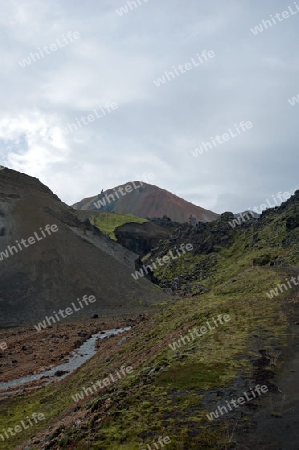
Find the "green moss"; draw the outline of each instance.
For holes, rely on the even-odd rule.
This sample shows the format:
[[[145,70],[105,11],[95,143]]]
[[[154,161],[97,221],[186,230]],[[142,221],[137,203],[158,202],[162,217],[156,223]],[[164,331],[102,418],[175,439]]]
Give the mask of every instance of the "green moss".
[[[102,212],[90,217],[90,222],[104,233],[108,235],[111,239],[116,240],[114,232],[115,229],[120,226],[127,223],[143,223],[147,222],[147,220],[136,216],[123,214],[111,213]]]
[[[225,373],[225,364],[210,364],[210,365],[202,363],[187,363],[185,364],[174,364],[161,374],[160,376],[156,378],[155,383],[162,386],[168,386],[174,389],[192,389],[201,387],[202,388],[209,389],[218,385],[221,380],[223,373]]]

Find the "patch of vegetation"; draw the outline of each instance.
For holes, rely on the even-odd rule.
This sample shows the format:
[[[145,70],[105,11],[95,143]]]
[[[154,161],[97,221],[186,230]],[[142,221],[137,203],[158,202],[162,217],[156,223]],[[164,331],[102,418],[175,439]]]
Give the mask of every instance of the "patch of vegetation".
[[[90,217],[90,221],[92,225],[96,226],[101,231],[112,239],[116,241],[116,238],[114,232],[115,229],[120,226],[127,223],[143,223],[147,222],[147,220],[136,216],[123,214],[111,213],[105,212],[101,212],[96,215]]]
[[[219,385],[221,378],[221,374],[225,372],[225,364],[209,364],[190,362],[188,363],[179,363],[174,364],[169,367],[158,376],[155,382],[160,386],[167,386],[173,389],[195,389],[199,386],[210,389]]]

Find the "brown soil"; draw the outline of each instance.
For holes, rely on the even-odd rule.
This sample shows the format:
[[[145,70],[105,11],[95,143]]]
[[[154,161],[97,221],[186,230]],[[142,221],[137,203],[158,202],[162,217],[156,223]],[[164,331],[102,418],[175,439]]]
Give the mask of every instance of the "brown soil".
[[[103,320],[104,318],[84,320],[78,323],[62,323],[38,332],[35,328],[22,328],[0,331],[0,343],[7,343],[7,349],[3,351],[0,350],[0,383],[29,375],[37,374],[53,367],[67,361],[69,355],[74,349],[79,347],[93,334],[114,328],[119,328],[127,326],[134,326],[143,316],[130,316],[130,318],[111,318]],[[121,339],[120,335],[115,338]]]
[[[120,214],[130,214],[144,218],[153,218],[162,217],[165,215],[175,222],[183,223],[188,221],[191,214],[200,221],[212,221],[217,219],[218,215],[215,213],[193,204],[173,194],[166,190],[144,182],[140,187],[140,182],[134,181],[107,190],[101,195],[83,199],[72,206],[76,209],[81,210],[97,210],[94,204],[99,198],[104,199],[109,196],[110,202],[106,201],[106,205],[101,207],[100,212],[114,212]],[[115,193],[121,186],[124,190],[125,185],[137,186],[131,192],[117,198]]]
[[[43,431],[39,433],[27,442],[22,444],[15,449],[18,450],[25,450],[28,445],[32,449],[39,450],[44,447],[45,443],[51,434],[62,427],[68,428],[75,427],[87,426],[91,419],[90,414],[83,406],[87,399],[76,403],[75,408],[73,404],[68,408]],[[113,356],[119,349],[115,343],[120,341],[122,337],[119,335],[110,337],[109,339],[99,340],[98,345],[99,350],[95,356],[91,359],[90,368],[91,371],[97,367],[106,360],[113,360],[107,369],[110,374],[117,370],[123,365],[128,366],[127,355],[119,356],[115,362]],[[125,333],[126,338],[130,341],[152,329],[154,320],[154,313],[142,316],[137,316],[133,321],[118,319],[117,326],[112,324],[110,328],[128,326],[132,326],[131,330]],[[113,404],[112,399],[119,401],[119,394],[123,388],[116,383],[111,387],[103,389],[101,392],[105,393],[109,392],[111,396],[103,402],[101,408],[96,412],[102,416],[100,420],[104,420]],[[174,337],[176,331],[172,334],[167,336],[156,344],[150,351],[135,355],[130,359],[130,364],[133,368],[137,368],[140,364],[149,358],[169,342],[169,336]]]

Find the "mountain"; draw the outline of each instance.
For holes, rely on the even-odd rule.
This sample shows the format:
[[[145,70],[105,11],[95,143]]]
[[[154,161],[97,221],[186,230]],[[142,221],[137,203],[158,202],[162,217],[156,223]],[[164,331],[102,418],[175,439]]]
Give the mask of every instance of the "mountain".
[[[78,210],[95,210],[103,212],[114,212],[120,214],[130,214],[144,218],[154,218],[168,216],[172,221],[181,223],[188,222],[191,215],[193,216],[193,220],[198,221],[209,222],[215,220],[218,216],[216,213],[197,206],[173,194],[166,190],[153,185],[137,181],[133,181],[102,192],[97,196],[86,198],[72,206]]]
[[[56,311],[70,307],[74,303],[78,307],[78,303],[84,295],[96,297],[96,301],[87,305],[71,317],[74,321],[81,317],[90,317],[95,313],[100,315],[127,312],[149,306],[166,298],[161,290],[145,279],[135,281],[131,275],[135,268],[135,262],[138,256],[112,241],[87,221],[83,222],[78,218],[75,210],[64,203],[37,179],[9,169],[3,169],[0,173],[0,265],[1,269],[0,288],[0,326],[27,323],[42,319]]]

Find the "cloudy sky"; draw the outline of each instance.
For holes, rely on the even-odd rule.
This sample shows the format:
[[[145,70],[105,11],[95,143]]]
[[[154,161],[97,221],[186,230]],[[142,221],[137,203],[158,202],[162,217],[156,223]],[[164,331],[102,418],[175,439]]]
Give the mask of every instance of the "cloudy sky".
[[[51,188],[68,205],[130,180],[145,179],[149,173],[155,176],[153,183],[203,207],[217,212],[232,211],[237,212],[263,203],[278,193],[298,189],[298,130],[299,104],[291,105],[288,101],[299,94],[299,56],[298,49],[299,11],[293,1],[264,0],[260,2],[233,0],[208,2],[200,0],[134,0],[137,7],[122,0],[7,0],[0,5],[1,108],[0,113],[0,164],[36,177]],[[191,151],[230,130],[229,138],[195,157]],[[250,30],[272,16],[276,23],[260,32]],[[235,126],[243,122],[252,122],[252,127],[237,134]],[[205,50],[216,56],[197,59]],[[77,130],[65,132],[77,120]],[[157,86],[157,79],[164,76],[165,83]],[[95,115],[92,122],[85,118],[91,114]],[[108,106],[114,103],[118,106],[113,110]],[[188,69],[177,69],[189,63]],[[277,12],[281,20],[274,18]],[[33,54],[40,51],[39,58]]]

